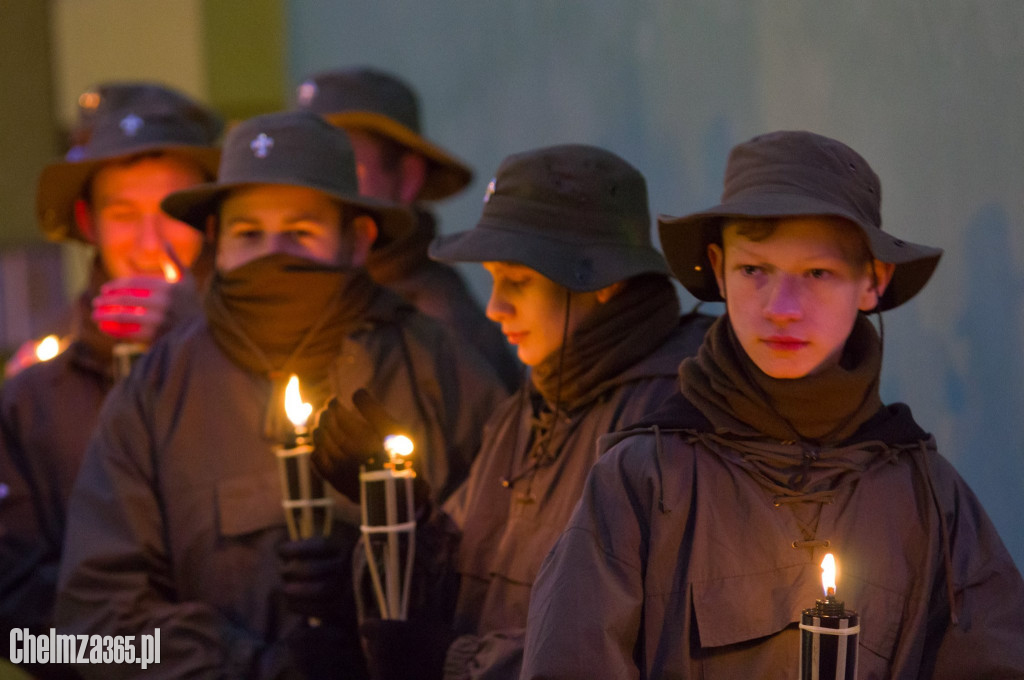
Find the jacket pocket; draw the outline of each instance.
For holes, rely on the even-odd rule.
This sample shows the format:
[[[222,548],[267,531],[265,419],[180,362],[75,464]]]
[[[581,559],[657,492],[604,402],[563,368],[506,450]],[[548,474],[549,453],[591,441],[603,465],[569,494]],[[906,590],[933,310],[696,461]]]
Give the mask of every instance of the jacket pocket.
[[[708,678],[735,677],[737,662],[751,673],[748,677],[768,677],[757,674],[771,669],[790,668],[796,675],[799,661],[799,632],[797,625],[803,610],[814,607],[815,601],[822,598],[819,569],[813,565],[795,565],[767,571],[693,583],[694,614]],[[859,644],[862,648],[861,660],[871,667],[874,660],[865,658],[864,649],[886,660],[890,659],[894,650],[904,603],[903,596],[845,574],[845,592],[839,593],[847,608],[859,612],[861,628]],[[778,640],[767,640],[773,636],[778,636]]]
[[[217,522],[219,534],[224,537],[237,537],[274,527],[283,526],[285,522],[282,504],[282,494],[277,469],[264,472],[236,477],[218,481],[216,487],[216,500]]]

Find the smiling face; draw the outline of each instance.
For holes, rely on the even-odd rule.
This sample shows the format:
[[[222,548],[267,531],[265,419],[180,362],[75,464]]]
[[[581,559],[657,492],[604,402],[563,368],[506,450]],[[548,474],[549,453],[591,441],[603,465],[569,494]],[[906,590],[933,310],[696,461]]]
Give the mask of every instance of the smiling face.
[[[190,266],[201,250],[203,239],[201,232],[161,211],[159,202],[170,193],[189,188],[205,179],[199,168],[184,160],[169,156],[153,156],[119,164],[110,164],[100,169],[91,180],[88,204],[76,204],[76,216],[80,229],[94,241],[105,269],[112,278],[140,275],[162,277],[164,264],[172,260],[171,255],[184,266]]]
[[[258,258],[273,254],[288,254],[331,265],[361,266],[376,235],[376,228],[370,217],[358,216],[343,229],[341,206],[327,194],[307,187],[276,185],[253,185],[232,191],[224,200],[220,208],[219,233],[216,260],[219,271],[229,271]]]
[[[766,228],[745,226],[743,222],[726,224],[722,232],[723,245],[711,244],[707,250],[735,333],[746,354],[766,374],[774,378],[801,378],[837,364],[859,311],[872,311],[890,279],[895,266],[872,259],[859,228],[835,217],[798,217],[779,219]]]
[[[564,335],[569,337],[602,301],[598,299],[601,291],[572,293],[571,311],[566,329],[567,289],[529,267],[507,262],[484,262],[483,266],[492,275],[492,291],[486,309],[487,318],[501,324],[501,329],[510,343],[516,345],[519,359],[528,366],[535,366],[561,347]]]

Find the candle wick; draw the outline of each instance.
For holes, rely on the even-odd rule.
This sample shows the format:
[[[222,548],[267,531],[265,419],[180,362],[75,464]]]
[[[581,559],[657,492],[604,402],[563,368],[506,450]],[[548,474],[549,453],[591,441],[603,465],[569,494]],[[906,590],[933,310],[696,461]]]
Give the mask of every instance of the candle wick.
[[[826,596],[829,597],[834,597],[836,593],[836,592],[835,588],[831,586],[827,588],[826,592]]]

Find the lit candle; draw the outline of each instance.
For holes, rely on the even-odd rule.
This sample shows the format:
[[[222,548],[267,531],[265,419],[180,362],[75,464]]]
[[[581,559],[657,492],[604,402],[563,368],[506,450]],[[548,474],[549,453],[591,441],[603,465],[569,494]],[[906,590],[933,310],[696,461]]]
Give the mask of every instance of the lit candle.
[[[822,584],[825,600],[817,600],[814,608],[803,610],[801,618],[801,661],[800,680],[854,680],[857,672],[857,649],[860,629],[859,616],[856,612],[846,610],[844,602],[836,599],[836,565],[833,555],[829,552],[822,561]]]
[[[403,434],[392,434],[384,438],[383,447],[389,458],[380,469],[367,469],[365,465],[360,471],[362,524],[368,567],[381,619],[404,619],[407,615],[415,547],[415,532],[416,524],[413,491],[414,473],[409,458],[415,448],[412,440]]]
[[[62,350],[60,339],[55,335],[49,335],[44,338],[36,345],[35,352],[36,358],[41,362],[47,361],[56,357]]]

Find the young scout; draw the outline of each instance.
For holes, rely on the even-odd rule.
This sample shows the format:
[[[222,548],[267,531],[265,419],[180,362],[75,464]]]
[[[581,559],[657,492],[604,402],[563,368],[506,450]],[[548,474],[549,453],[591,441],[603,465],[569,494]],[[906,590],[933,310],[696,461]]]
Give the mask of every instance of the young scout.
[[[634,423],[676,391],[678,362],[695,353],[713,318],[693,313],[680,317],[680,307],[663,258],[650,244],[650,220],[645,179],[637,169],[609,151],[587,145],[562,145],[526,151],[506,158],[486,194],[482,216],[473,230],[436,239],[430,255],[447,261],[480,262],[494,279],[486,312],[517,350],[520,360],[531,368],[530,381],[496,410],[487,423],[483,444],[466,482],[423,531],[444,529],[460,538],[451,569],[459,575],[453,624],[449,629],[429,619],[373,622],[365,625],[375,678],[438,677],[451,677],[517,678],[531,589],[542,560],[566,524],[597,454],[597,437]],[[340,447],[323,446],[318,454],[336,453]],[[331,427],[331,417],[321,417],[321,427]]]
[[[665,257],[686,288],[701,300],[725,299],[727,313],[710,329],[698,355],[680,366],[681,391],[643,425],[608,437],[568,527],[544,563],[531,599],[523,678],[740,678],[797,677],[801,660],[800,613],[823,598],[820,562],[831,552],[840,566],[836,595],[860,616],[858,678],[1004,678],[1024,676],[1024,583],[977,499],[903,404],[882,405],[878,390],[883,344],[866,313],[893,309],[913,297],[928,281],[942,251],[902,240],[881,229],[879,179],[861,156],[840,142],[808,132],[775,132],[739,144],[729,156],[721,205],[684,217],[659,220]]]
[[[118,342],[146,343],[201,312],[196,280],[188,266],[201,278],[203,239],[194,229],[160,211],[160,202],[167,194],[214,178],[219,157],[197,115],[216,121],[218,117],[180,94],[157,85],[135,84],[130,97],[120,97],[116,105],[101,100],[91,121],[93,134],[80,148],[77,160],[54,163],[44,169],[39,179],[37,199],[40,227],[53,240],[75,239],[95,246],[95,256],[88,286],[75,302],[76,332],[67,350],[47,362],[33,364],[7,381],[0,392],[0,482],[6,491],[0,501],[0,650],[6,649],[12,627],[48,632],[51,625],[58,564],[61,555],[68,499],[100,407],[115,380],[113,351]],[[172,267],[177,283],[165,280],[165,267]]]
[[[476,348],[493,365],[510,390],[520,383],[522,366],[514,359],[497,328],[488,322],[456,269],[428,258],[427,247],[436,233],[436,219],[427,204],[459,194],[472,180],[472,172],[466,164],[422,135],[418,98],[410,86],[394,75],[370,68],[352,68],[322,72],[307,79],[298,87],[297,107],[322,115],[330,123],[345,130],[353,145],[361,194],[406,205],[415,210],[415,229],[404,237],[379,244],[369,256],[366,266],[371,278],[402,296],[421,312],[440,320],[459,338]]]
[[[172,194],[161,204],[167,213],[216,237],[216,272],[204,301],[205,315],[157,343],[107,401],[71,500],[71,517],[57,603],[57,620],[62,632],[119,635],[161,634],[161,663],[146,670],[146,677],[270,678],[289,672],[316,678],[329,671],[345,678],[362,674],[347,564],[355,527],[343,521],[326,537],[287,541],[281,482],[273,449],[295,431],[285,416],[283,392],[290,373],[298,375],[303,399],[316,406],[333,394],[344,400],[363,387],[406,422],[422,452],[419,468],[440,500],[466,476],[485,417],[506,394],[492,370],[470,348],[458,347],[443,329],[370,280],[363,266],[378,233],[399,237],[412,223],[406,209],[358,195],[352,151],[345,135],[310,112],[261,115],[237,125],[226,138],[217,181]],[[83,666],[81,671],[107,678],[131,674],[127,666]],[[352,504],[339,507],[339,520],[355,521]]]

